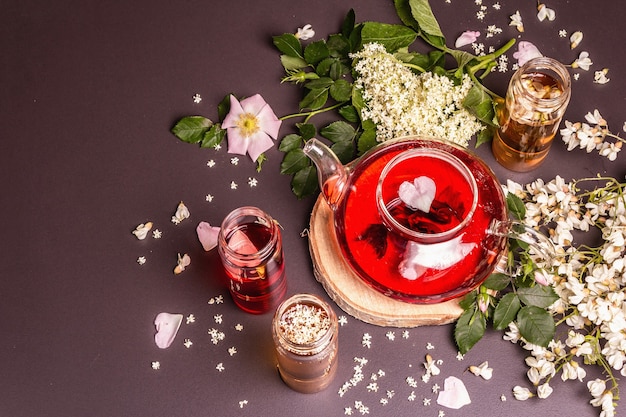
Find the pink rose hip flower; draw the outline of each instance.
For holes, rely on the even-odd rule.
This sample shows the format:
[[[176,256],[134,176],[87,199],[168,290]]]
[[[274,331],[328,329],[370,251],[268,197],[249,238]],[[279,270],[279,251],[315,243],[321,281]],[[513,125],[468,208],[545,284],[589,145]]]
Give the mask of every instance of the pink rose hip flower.
[[[276,116],[271,108],[259,94],[257,94],[239,102],[234,96],[230,95],[230,111],[225,118],[221,126],[227,129],[228,143],[228,152],[238,154],[244,155],[248,153],[253,161],[256,161],[261,154],[273,146],[273,139],[277,138],[278,132],[282,122]]]

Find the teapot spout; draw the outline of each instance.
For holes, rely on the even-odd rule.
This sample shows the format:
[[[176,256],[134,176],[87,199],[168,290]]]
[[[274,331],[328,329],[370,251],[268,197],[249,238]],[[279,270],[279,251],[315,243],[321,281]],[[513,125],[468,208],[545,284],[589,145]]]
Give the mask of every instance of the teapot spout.
[[[339,160],[332,150],[319,140],[313,138],[307,141],[303,149],[304,154],[310,158],[315,164],[317,169],[319,185],[323,195],[329,206],[334,210],[342,200],[348,180],[348,172],[345,166]]]

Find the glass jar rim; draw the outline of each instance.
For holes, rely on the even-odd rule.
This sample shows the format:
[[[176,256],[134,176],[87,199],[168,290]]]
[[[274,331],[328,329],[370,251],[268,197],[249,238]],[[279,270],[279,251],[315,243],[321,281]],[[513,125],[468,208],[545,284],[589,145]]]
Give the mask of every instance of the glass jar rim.
[[[252,206],[243,206],[233,210],[223,219],[218,236],[218,248],[230,255],[245,260],[252,260],[264,257],[273,253],[276,244],[278,240],[278,230],[276,222],[271,216],[259,208]],[[257,248],[256,252],[248,254],[238,252],[229,245],[227,240],[232,232],[237,230],[235,222],[238,218],[243,216],[248,217],[257,217],[256,223],[266,226],[271,232],[270,238],[263,247]]]
[[[559,61],[553,58],[544,56],[540,56],[531,59],[526,62],[519,68],[514,77],[517,75],[521,78],[521,75],[536,72],[543,73],[550,72],[558,76],[557,82],[562,83],[563,92],[556,97],[540,98],[532,94],[525,88],[520,89],[525,98],[532,102],[539,103],[545,106],[558,105],[568,102],[571,94],[571,77],[566,67]]]

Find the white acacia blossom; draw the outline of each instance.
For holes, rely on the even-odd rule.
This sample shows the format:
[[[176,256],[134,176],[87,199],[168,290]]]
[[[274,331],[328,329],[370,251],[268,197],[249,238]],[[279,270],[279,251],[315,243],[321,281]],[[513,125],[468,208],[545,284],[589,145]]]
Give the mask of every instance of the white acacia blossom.
[[[536,397],[545,398],[552,392],[549,381],[560,372],[562,381],[573,380],[584,382],[587,373],[583,365],[594,364],[602,366],[608,378],[586,382],[593,406],[601,408],[601,416],[614,416],[617,385],[614,373],[626,376],[626,223],[626,184],[610,178],[583,179],[576,182],[567,182],[559,176],[548,182],[539,179],[525,186],[509,181],[503,188],[521,198],[525,202],[526,211],[523,223],[547,233],[554,244],[557,256],[552,260],[553,279],[550,283],[560,298],[548,310],[570,328],[563,339],[555,339],[545,348],[530,344],[521,338],[516,325],[512,322],[503,338],[522,345],[531,354],[526,359],[528,380],[536,387]],[[586,232],[594,229],[598,231],[603,240],[597,247],[577,246],[572,240],[573,232]],[[607,125],[598,111],[586,115],[586,122]],[[522,400],[533,394],[530,390],[516,386],[515,397]],[[599,186],[589,191],[580,191],[580,182],[597,181]],[[566,128],[573,130],[582,129],[570,125]]]
[[[354,68],[358,74],[354,85],[360,89],[366,105],[361,114],[362,119],[373,121],[377,126],[377,140],[380,142],[397,137],[409,135],[417,135],[445,139],[466,147],[473,135],[483,129],[481,122],[462,106],[462,102],[473,85],[468,75],[464,76],[461,84],[457,86],[448,78],[427,72],[417,75],[393,55],[387,52],[382,44],[368,43],[360,52],[350,55],[358,61]]]
[[[593,112],[588,112],[585,116],[585,122],[576,122],[564,121],[565,128],[560,130],[562,139],[567,145],[567,150],[572,150],[576,148],[585,149],[587,153],[596,151],[601,155],[612,161],[616,159],[622,147],[623,139],[609,131],[607,122],[596,108]],[[610,142],[606,140],[611,137],[616,142]]]

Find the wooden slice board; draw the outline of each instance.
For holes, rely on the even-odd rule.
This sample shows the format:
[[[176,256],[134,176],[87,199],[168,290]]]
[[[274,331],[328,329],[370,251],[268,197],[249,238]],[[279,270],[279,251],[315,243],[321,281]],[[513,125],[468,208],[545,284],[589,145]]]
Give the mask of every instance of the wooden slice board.
[[[361,280],[342,257],[340,247],[336,237],[332,211],[321,195],[317,201],[311,214],[309,234],[309,245],[312,258],[315,276],[335,303],[347,313],[358,319],[375,325],[397,327],[414,327],[428,325],[438,325],[450,323],[456,320],[463,311],[456,300],[435,304],[412,304],[396,300],[386,296],[371,287]]]

